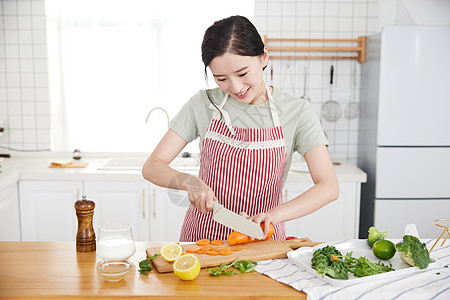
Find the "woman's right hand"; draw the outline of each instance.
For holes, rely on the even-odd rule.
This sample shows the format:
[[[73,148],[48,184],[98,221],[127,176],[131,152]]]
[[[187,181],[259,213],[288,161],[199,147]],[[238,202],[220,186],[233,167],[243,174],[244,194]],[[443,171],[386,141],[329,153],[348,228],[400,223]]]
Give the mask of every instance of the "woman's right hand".
[[[197,208],[197,210],[203,213],[211,212],[213,209],[213,201],[218,201],[214,194],[214,191],[202,180],[198,177],[194,176],[189,176],[183,184],[183,189],[187,191],[190,203]]]

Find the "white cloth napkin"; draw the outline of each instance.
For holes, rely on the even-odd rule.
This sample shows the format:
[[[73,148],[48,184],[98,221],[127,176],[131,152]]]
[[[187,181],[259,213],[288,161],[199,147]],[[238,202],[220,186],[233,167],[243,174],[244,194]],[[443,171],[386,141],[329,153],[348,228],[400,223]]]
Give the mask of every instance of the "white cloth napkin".
[[[268,276],[275,280],[291,286],[297,290],[307,292],[307,299],[312,300],[321,299],[325,300],[336,299],[402,299],[406,300],[417,299],[450,299],[450,240],[447,240],[445,244],[441,246],[443,240],[441,239],[432,252],[430,257],[437,261],[425,271],[388,279],[383,279],[360,283],[344,287],[337,287],[322,281],[320,276],[315,276],[293,264],[286,258],[282,259],[268,260],[259,262],[255,269],[258,272]],[[436,240],[434,239],[420,239],[426,243],[428,249],[430,249]]]

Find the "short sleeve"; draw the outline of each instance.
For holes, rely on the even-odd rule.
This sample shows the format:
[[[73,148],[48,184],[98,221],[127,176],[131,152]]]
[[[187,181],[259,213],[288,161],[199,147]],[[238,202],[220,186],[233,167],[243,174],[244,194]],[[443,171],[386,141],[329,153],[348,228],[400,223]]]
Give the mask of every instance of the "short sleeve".
[[[169,123],[169,128],[175,132],[188,142],[191,142],[199,137],[199,132],[197,120],[198,108],[196,111],[195,107],[200,103],[198,103],[201,99],[201,91],[195,95],[187,102],[185,104],[173,119]]]
[[[321,125],[318,116],[312,108],[309,102],[305,101],[298,117],[294,135],[294,150],[298,152],[303,155],[311,149],[321,145],[325,145],[328,146],[329,144]]]

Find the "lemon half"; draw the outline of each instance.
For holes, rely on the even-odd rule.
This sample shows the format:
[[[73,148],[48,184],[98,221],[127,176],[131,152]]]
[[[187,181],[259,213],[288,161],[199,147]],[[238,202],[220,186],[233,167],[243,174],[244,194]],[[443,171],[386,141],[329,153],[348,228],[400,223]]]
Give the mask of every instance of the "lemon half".
[[[174,261],[180,257],[182,253],[183,249],[182,248],[179,244],[174,243],[170,243],[163,246],[160,251],[161,256],[167,261],[170,262]]]
[[[200,271],[201,267],[200,263],[196,255],[190,254],[184,254],[175,261],[173,265],[174,272],[177,276],[183,280],[191,280],[195,279],[198,275]]]

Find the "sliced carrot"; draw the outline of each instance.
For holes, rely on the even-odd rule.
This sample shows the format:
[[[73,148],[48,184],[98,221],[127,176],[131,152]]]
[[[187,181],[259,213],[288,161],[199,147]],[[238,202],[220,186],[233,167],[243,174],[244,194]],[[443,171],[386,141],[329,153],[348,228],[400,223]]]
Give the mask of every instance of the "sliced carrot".
[[[230,250],[235,251],[240,251],[243,249],[241,248],[233,248]]]
[[[210,245],[206,245],[208,246],[203,246],[202,245],[201,250],[206,251],[208,251],[212,249],[212,246]]]
[[[203,254],[204,252],[204,251],[200,249],[200,250],[197,251],[198,254]]]
[[[223,245],[224,243],[224,241],[220,240],[215,240],[211,241],[211,244],[217,246]]]
[[[227,240],[229,245],[234,245],[248,243],[248,242],[261,241],[257,239],[251,240],[251,238],[250,237],[244,234],[234,231],[228,235]],[[274,233],[274,228],[272,224],[270,224],[270,227],[268,235],[266,236],[264,240],[266,240],[270,238]],[[260,227],[264,230],[264,223],[260,223]]]
[[[340,259],[336,256],[332,254],[333,255],[331,255],[333,260],[336,261]]]
[[[192,248],[188,248],[186,251],[189,253],[193,253],[198,252],[198,250],[202,249],[199,247],[194,247]]]
[[[219,249],[218,251],[220,255],[225,255],[223,256],[230,255],[232,254],[232,251],[231,250],[227,248],[222,248],[224,249]]]
[[[205,251],[205,254],[210,255],[214,255],[212,256],[219,255],[219,252],[218,251],[208,250],[210,251]]]
[[[208,239],[201,239],[199,240],[195,243],[199,246],[203,246],[208,245],[210,244],[210,240]]]

